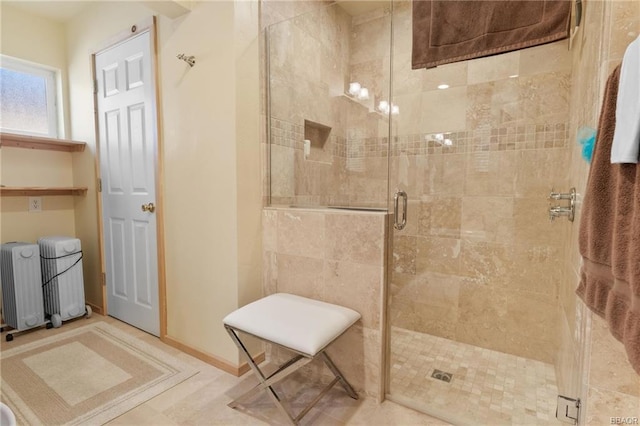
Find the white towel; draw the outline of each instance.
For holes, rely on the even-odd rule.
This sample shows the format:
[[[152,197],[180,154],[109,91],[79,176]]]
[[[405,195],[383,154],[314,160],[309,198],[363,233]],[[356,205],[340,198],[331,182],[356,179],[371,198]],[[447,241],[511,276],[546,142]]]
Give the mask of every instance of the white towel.
[[[640,37],[639,37],[629,45],[624,55],[620,74],[619,88],[616,106],[616,125],[611,150],[611,163],[638,163],[640,150]]]

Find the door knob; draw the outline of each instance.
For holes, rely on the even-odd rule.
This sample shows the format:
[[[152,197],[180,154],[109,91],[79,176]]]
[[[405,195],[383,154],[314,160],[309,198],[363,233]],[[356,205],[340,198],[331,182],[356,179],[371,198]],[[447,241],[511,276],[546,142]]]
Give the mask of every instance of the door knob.
[[[147,212],[154,213],[155,209],[155,207],[154,203],[150,202],[150,203],[141,205],[141,208],[143,212],[145,211]]]

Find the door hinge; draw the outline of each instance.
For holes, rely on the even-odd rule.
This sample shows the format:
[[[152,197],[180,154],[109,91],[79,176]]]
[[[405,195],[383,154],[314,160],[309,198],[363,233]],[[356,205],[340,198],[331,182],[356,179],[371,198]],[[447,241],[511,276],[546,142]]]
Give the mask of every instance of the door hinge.
[[[557,402],[556,418],[561,421],[567,423],[573,424],[577,424],[579,416],[580,408],[580,398],[575,399],[567,397],[562,395],[558,395]]]
[[[95,79],[93,81],[93,92],[94,94],[98,94],[98,81],[99,80]]]
[[[97,183],[97,190],[98,192],[102,192],[102,179],[100,178],[98,178]]]
[[[106,273],[102,272],[104,273],[101,273],[101,276],[102,286],[106,286]]]

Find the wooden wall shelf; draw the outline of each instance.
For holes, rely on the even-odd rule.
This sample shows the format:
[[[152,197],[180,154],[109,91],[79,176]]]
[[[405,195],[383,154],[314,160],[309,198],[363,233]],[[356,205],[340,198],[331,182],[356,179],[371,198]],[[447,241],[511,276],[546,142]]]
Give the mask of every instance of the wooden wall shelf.
[[[15,134],[0,132],[0,146],[28,149],[46,150],[68,152],[80,152],[85,151],[86,143],[77,141],[44,137],[31,136]]]
[[[45,196],[68,195],[82,196],[86,195],[87,187],[0,187],[0,196]]]

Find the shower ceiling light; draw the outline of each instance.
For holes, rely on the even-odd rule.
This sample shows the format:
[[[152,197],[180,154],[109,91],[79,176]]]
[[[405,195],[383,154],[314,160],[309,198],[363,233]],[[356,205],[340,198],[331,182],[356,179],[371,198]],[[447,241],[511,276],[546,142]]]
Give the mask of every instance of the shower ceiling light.
[[[441,90],[448,89],[450,86],[447,84],[441,84],[436,87]]]

